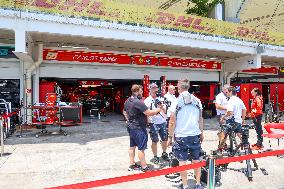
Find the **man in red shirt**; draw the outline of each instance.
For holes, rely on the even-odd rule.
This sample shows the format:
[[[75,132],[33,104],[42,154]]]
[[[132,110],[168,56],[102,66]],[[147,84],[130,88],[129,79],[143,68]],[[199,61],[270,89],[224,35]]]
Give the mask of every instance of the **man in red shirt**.
[[[120,108],[121,106],[120,107],[121,101],[121,96],[120,91],[117,91],[116,95],[115,96],[115,104],[114,102],[115,108],[115,112],[120,114],[121,112]]]
[[[263,148],[263,143],[262,145],[263,140],[263,136],[262,138],[263,131],[261,123],[262,119],[262,117],[263,111],[262,113],[263,105],[263,99],[260,91],[258,88],[254,88],[251,92],[252,96],[254,97],[253,101],[251,105],[251,116],[253,119],[254,124],[257,135],[257,143],[253,145],[252,146],[253,149],[259,150]]]

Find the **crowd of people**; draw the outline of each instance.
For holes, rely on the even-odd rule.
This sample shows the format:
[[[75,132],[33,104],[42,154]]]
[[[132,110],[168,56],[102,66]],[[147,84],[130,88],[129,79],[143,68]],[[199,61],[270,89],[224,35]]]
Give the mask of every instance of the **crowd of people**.
[[[143,86],[134,84],[131,89],[132,96],[127,99],[124,105],[124,109],[123,113],[127,122],[127,127],[130,138],[130,146],[129,151],[130,165],[128,169],[130,171],[138,169],[144,172],[151,171],[145,160],[145,152],[148,140],[147,126],[149,126],[149,132],[152,143],[151,147],[153,155],[153,163],[158,165],[161,160],[167,161],[169,157],[167,151],[168,147],[172,145],[172,151],[174,155],[179,162],[179,165],[185,165],[189,159],[194,163],[199,162],[201,157],[201,144],[204,139],[204,127],[202,115],[202,103],[198,98],[189,92],[190,84],[189,80],[185,79],[180,79],[177,85],[178,97],[175,96],[175,86],[168,86],[168,93],[163,97],[157,96],[158,90],[158,86],[154,83],[150,84],[149,95],[143,102]],[[254,98],[251,107],[251,112],[247,115],[247,110],[242,100],[236,96],[236,89],[228,85],[224,85],[220,94],[217,94],[215,104],[220,126],[228,119],[233,118],[237,125],[234,129],[240,139],[241,137],[241,129],[243,124],[245,124],[245,118],[249,115],[253,120],[258,138],[257,144],[252,145],[252,148],[259,149],[263,148],[262,141],[262,128],[261,123],[263,102],[260,90],[256,88],[250,92]],[[226,148],[226,143],[225,132],[221,127],[218,133],[219,139],[219,150]],[[202,189],[203,187],[200,182],[201,172],[201,167],[194,170],[196,182],[196,189]],[[187,171],[180,172],[182,183],[180,187],[182,189],[188,188]],[[160,140],[163,152],[158,158],[157,147]],[[135,159],[136,147],[137,149],[138,157],[140,161],[140,165],[135,163]]]

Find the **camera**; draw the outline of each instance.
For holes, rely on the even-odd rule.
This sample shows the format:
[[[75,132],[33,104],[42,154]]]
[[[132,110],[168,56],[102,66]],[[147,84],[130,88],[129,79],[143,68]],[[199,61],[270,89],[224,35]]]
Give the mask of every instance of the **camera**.
[[[155,107],[159,107],[157,106],[162,105],[162,101],[160,101],[157,97],[154,102]]]
[[[164,103],[168,109],[171,105],[171,101],[170,101],[166,98],[164,98]]]
[[[237,127],[237,123],[235,121],[234,117],[230,117],[232,118],[226,120],[226,123],[222,125],[222,130],[226,132],[229,132],[233,130]]]
[[[241,130],[242,138],[242,143],[247,144],[249,143],[248,138],[249,140],[249,130],[250,126],[248,125],[243,125]]]

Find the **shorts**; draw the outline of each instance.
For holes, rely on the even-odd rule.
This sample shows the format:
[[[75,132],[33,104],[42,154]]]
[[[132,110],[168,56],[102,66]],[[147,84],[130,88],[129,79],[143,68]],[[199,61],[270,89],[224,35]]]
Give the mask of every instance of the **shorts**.
[[[242,128],[242,124],[238,123],[235,123],[235,124],[229,127],[223,127],[222,130],[226,133],[231,132],[229,131],[234,131],[236,133],[241,133],[242,131],[241,132]]]
[[[175,138],[175,142],[172,149],[175,156],[179,161],[186,161],[190,159],[189,155],[190,155],[192,160],[200,160],[201,145],[199,136],[189,136],[187,137],[177,137]]]
[[[148,136],[146,128],[140,129],[141,128],[136,128],[134,129],[128,129],[130,138],[130,147],[134,147],[137,146],[138,148],[138,150],[142,151],[146,149],[147,148]]]
[[[166,141],[168,140],[168,136],[167,123],[165,122],[166,123],[158,124],[154,124],[150,126],[150,137],[152,141],[152,142],[157,143],[159,140],[158,134],[159,135],[162,141]]]

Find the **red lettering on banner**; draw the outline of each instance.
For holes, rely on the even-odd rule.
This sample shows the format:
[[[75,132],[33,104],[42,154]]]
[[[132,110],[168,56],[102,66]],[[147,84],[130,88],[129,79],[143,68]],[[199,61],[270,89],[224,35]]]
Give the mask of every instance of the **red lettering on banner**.
[[[34,6],[48,8],[52,8],[57,6],[58,3],[60,3],[60,0],[50,0],[50,3],[46,2],[49,0],[35,0],[34,3],[31,4]]]
[[[196,60],[192,59],[188,59],[170,58],[160,58],[160,66],[166,66],[177,67],[190,68],[209,69],[220,70],[221,68],[221,63],[216,62],[212,61]]]
[[[105,14],[104,8],[105,9],[102,2],[94,2],[93,5],[92,4],[87,12],[90,14],[102,15],[106,15]]]
[[[63,5],[62,4],[59,8],[59,10],[65,11],[71,8],[71,7],[75,7],[75,5],[76,1],[74,0],[66,0]]]
[[[239,30],[236,32],[236,35],[243,37],[246,37],[249,33],[249,29],[247,28],[241,27],[236,28]]]
[[[193,24],[192,28],[199,30],[204,30],[204,27],[200,25],[202,21],[203,20],[198,18],[196,19],[195,20]]]
[[[189,16],[186,20],[185,17],[186,16],[179,16],[177,20],[174,24],[176,26],[180,26],[182,24],[183,27],[190,27],[191,23],[193,22],[194,18],[190,17]]]
[[[77,4],[74,10],[80,12],[84,10],[85,8],[89,6],[90,0],[82,0],[81,3],[77,3]]]
[[[170,24],[175,20],[175,16],[172,14],[160,12],[158,12],[157,15],[159,16],[156,21],[156,23],[162,24],[166,24],[166,25]]]

